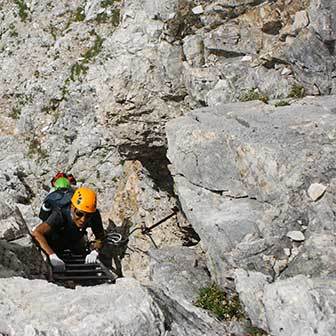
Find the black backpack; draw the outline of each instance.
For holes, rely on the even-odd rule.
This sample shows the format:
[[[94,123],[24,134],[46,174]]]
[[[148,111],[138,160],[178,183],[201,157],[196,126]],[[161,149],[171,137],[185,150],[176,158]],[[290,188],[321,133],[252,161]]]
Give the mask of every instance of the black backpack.
[[[61,208],[71,203],[71,199],[75,191],[71,188],[67,189],[62,189],[56,190],[48,194],[44,200],[40,210],[39,217],[40,219],[44,221],[49,217],[51,213],[54,208]]]

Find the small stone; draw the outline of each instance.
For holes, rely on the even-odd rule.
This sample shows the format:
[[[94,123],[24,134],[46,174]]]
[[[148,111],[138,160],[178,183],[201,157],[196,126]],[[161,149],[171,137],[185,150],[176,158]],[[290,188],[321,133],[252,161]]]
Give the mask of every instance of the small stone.
[[[250,55],[246,55],[242,57],[241,61],[244,62],[251,62],[252,60],[252,56]]]
[[[273,267],[274,271],[278,277],[282,271],[288,266],[288,260],[284,259],[285,260],[276,260],[274,265]]]
[[[202,6],[201,5],[193,8],[192,7],[192,12],[196,15],[202,14],[204,11]]]
[[[302,29],[309,25],[309,19],[306,11],[302,10],[304,11],[300,11],[295,14],[295,17],[293,25],[293,29],[296,33],[297,32]]]
[[[312,183],[314,184],[311,184],[308,190],[308,194],[313,201],[315,201],[322,197],[325,192],[327,188],[327,187],[321,184],[317,183]]]
[[[281,71],[281,75],[288,75],[292,74],[292,70],[286,67]]]
[[[284,252],[287,257],[289,257],[291,254],[291,252],[289,248],[284,248]]]
[[[173,13],[171,13],[168,15],[168,19],[171,20],[175,18],[176,14],[174,11]]]
[[[288,237],[294,241],[301,242],[305,240],[305,238],[304,234],[300,231],[290,231],[287,233],[287,237]]]

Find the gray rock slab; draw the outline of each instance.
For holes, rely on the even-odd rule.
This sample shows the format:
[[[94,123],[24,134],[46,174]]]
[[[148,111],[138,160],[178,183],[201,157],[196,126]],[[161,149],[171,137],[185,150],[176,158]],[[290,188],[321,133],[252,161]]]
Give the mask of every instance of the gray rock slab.
[[[11,242],[10,243],[4,240],[0,240],[0,278],[8,278],[14,276],[20,276],[32,278],[42,278],[46,274],[46,268],[41,255],[39,251],[34,247],[30,239],[26,236],[18,240]]]
[[[288,263],[288,256],[283,254],[284,248],[296,248],[285,235],[290,231],[306,231],[305,236],[315,233],[329,233],[334,231],[336,222],[333,213],[335,198],[335,178],[332,167],[336,165],[335,157],[336,101],[335,97],[306,98],[292,106],[276,108],[259,102],[254,102],[230,104],[196,110],[183,117],[170,121],[166,127],[168,142],[168,157],[171,163],[170,169],[174,178],[176,192],[179,198],[184,212],[201,239],[209,254],[209,268],[214,278],[224,282],[224,276],[233,265],[270,274],[280,275]],[[314,203],[307,195],[307,189],[315,181],[320,181],[325,185],[329,185],[322,198]],[[312,263],[317,266],[318,258]]]
[[[299,336],[304,335],[311,336],[315,335],[324,336],[331,336],[336,334],[336,284],[335,279],[310,279],[302,275],[299,275],[290,279],[276,282],[265,287],[264,295],[262,300],[265,306],[266,316],[271,334],[277,336]]]
[[[297,77],[304,85],[312,94],[314,91],[314,84],[319,93],[325,95],[330,94],[333,86],[333,81],[332,76],[335,63],[335,59],[328,49],[328,46],[321,41],[317,35],[308,29],[303,29],[295,39],[289,41],[286,49],[283,50],[285,57],[293,66]],[[301,64],[305,64],[303,69]],[[319,61],[323,58],[323,62]]]
[[[288,266],[281,276],[283,278],[295,276],[297,274],[302,274],[313,277],[325,276],[336,277],[336,267],[335,263],[336,253],[336,238],[334,233],[312,234],[304,243],[303,248],[295,258],[289,262]]]
[[[120,279],[116,286],[104,285],[89,288],[85,287],[78,287],[74,290],[67,289],[39,280],[28,281],[19,277],[5,281],[0,279],[0,289],[2,301],[0,316],[3,324],[17,334],[28,334],[28,331],[34,331],[33,336],[42,333],[50,336],[55,334],[70,335],[150,335],[163,335],[165,330],[163,314],[145,289],[132,279]]]
[[[246,199],[230,199],[193,185],[184,178],[180,176],[176,176],[175,181],[178,194],[183,209],[187,217],[200,237],[208,253],[209,260],[208,265],[213,277],[222,283],[225,283],[225,278],[227,274],[228,264],[224,256],[228,253],[240,242],[248,235],[258,233],[258,226],[257,222],[261,218],[263,209],[261,204],[254,200]]]
[[[182,118],[175,119],[167,124],[166,129],[168,141],[168,156],[173,165],[173,173],[182,175],[195,184],[210,190],[246,191],[249,196],[269,202],[288,199],[290,191],[295,189],[304,183],[306,176],[310,178],[318,174],[322,169],[334,164],[333,159],[334,148],[333,141],[330,136],[336,124],[336,116],[333,112],[333,108],[321,107],[325,98],[316,98],[317,104],[284,107],[275,109],[260,102],[229,104],[196,111]],[[323,152],[319,152],[323,142]]]
[[[188,247],[169,247],[161,249],[150,249],[150,278],[151,282],[162,289],[171,297],[173,297],[179,301],[185,300],[191,303],[195,301],[199,293],[200,288],[210,286],[211,280],[207,269],[205,257],[196,253],[196,250]]]
[[[246,312],[251,320],[252,324],[255,325],[264,330],[268,330],[268,325],[267,323],[265,309],[262,300],[265,286],[269,284],[270,278],[265,275],[261,273],[255,272],[248,272],[242,269],[237,269],[234,274],[235,276],[235,282],[237,291],[239,295],[239,298],[243,305]]]
[[[322,39],[324,41],[334,41],[336,38],[336,19],[333,14],[336,10],[336,5],[334,1],[330,0],[324,0],[320,1],[318,0],[314,0],[310,2],[309,11],[309,16],[311,21],[311,25],[318,34]]]
[[[155,292],[140,285],[136,280],[129,278],[118,279],[115,285],[105,284],[92,287],[78,287],[74,290],[62,287],[40,280],[28,280],[21,278],[0,279],[1,304],[0,309],[0,333],[4,333],[10,330],[12,335],[38,335],[42,334],[47,336],[58,335],[76,336],[85,335],[115,335],[121,336],[144,335],[172,336],[177,334],[182,336],[195,335],[199,336],[206,335],[212,336],[229,335],[216,321],[201,310],[191,306],[187,309],[165,295],[158,289]]]

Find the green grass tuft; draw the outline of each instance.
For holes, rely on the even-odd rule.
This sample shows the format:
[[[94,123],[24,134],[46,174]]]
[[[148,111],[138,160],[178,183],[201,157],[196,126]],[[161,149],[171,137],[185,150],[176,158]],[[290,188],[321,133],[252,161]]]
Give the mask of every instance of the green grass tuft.
[[[19,10],[19,16],[21,19],[21,21],[25,22],[28,16],[28,11],[29,11],[28,7],[25,2],[24,0],[14,0],[14,3],[18,6]]]
[[[21,108],[15,107],[13,107],[11,113],[10,112],[9,116],[14,119],[19,119],[21,114]]]
[[[305,93],[305,89],[302,85],[296,84],[295,83],[292,87],[290,92],[289,93],[288,97],[295,98],[302,98],[306,95]]]
[[[89,61],[93,59],[99,54],[102,49],[102,47],[104,39],[99,36],[100,35],[95,34],[96,36],[96,38],[94,42],[94,45],[90,48],[82,55],[84,59],[84,63],[88,63]]]
[[[213,284],[211,286],[200,289],[199,295],[195,303],[196,306],[210,311],[220,320],[243,319],[245,316],[239,301],[238,295],[228,298],[224,291],[220,289],[219,285]]]
[[[277,102],[276,102],[274,106],[277,107],[285,106],[289,106],[290,104],[290,103],[284,100],[282,100]]]
[[[268,97],[260,92],[257,88],[253,88],[241,94],[239,98],[239,101],[244,102],[256,100],[259,100],[265,103],[268,103]]]

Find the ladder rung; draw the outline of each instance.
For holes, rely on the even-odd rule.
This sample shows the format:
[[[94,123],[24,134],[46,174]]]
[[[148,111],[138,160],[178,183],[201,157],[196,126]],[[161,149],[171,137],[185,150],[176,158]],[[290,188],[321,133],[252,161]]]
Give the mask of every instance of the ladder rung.
[[[64,275],[54,274],[54,280],[111,280],[111,278],[105,275],[99,276],[68,276]]]
[[[61,258],[66,264],[66,262],[75,261],[79,261],[84,262],[85,260],[85,258]]]
[[[91,273],[95,274],[99,273],[103,274],[106,272],[104,272],[100,269],[101,270],[93,269],[82,269],[74,270],[66,269],[66,271],[62,273],[59,274],[66,274],[83,273]]]
[[[70,267],[77,268],[101,268],[101,266],[100,265],[96,263],[88,264],[78,264],[66,263],[66,268]]]

